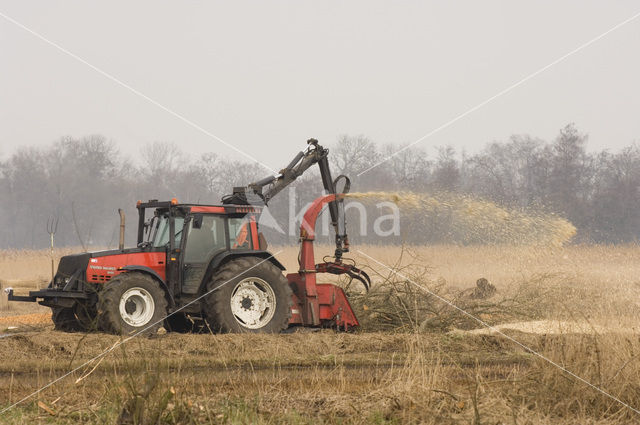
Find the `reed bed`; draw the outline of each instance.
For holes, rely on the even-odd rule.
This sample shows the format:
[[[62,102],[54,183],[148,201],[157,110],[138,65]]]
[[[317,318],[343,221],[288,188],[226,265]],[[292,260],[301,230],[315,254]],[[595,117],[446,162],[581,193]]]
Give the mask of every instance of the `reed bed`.
[[[321,424],[440,424],[634,424],[639,422],[640,392],[640,342],[637,323],[640,294],[640,250],[639,246],[444,245],[403,247],[360,246],[350,254],[372,275],[374,286],[369,294],[341,279],[333,280],[346,288],[363,327],[350,335],[329,330],[281,335],[186,335],[173,333],[135,339],[2,415],[0,423],[50,423],[189,424],[196,423]],[[4,407],[116,344],[120,338],[97,333],[84,335],[55,332],[45,325],[0,341],[0,397]],[[483,326],[454,310],[432,294],[441,296],[493,326],[518,323],[581,323],[581,327],[537,328],[500,327],[501,332],[523,344],[519,345],[500,333],[478,332]],[[47,252],[26,252],[41,265],[13,274],[27,279],[47,272]],[[296,270],[297,247],[286,247],[279,257],[291,272]],[[497,290],[481,298],[474,295],[478,278],[486,278]],[[19,255],[0,258],[0,271],[26,266]],[[389,270],[368,259],[367,255],[390,266]],[[583,383],[567,372],[580,376],[595,387]],[[318,254],[332,248],[318,246]]]

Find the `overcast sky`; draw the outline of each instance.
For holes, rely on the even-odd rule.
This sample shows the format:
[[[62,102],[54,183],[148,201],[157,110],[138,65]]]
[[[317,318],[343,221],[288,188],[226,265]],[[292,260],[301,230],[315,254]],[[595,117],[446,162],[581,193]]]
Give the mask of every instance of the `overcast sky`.
[[[332,144],[340,134],[365,134],[376,142],[410,143],[640,11],[640,4],[632,1],[557,1],[357,2],[300,2],[28,2],[0,1],[1,12],[231,144],[275,168],[281,168],[310,136]],[[12,23],[0,17],[0,154],[9,155],[17,146],[46,144],[64,135],[79,136],[98,133],[114,140],[127,153],[135,154],[142,145],[154,141],[173,141],[194,154],[211,151],[236,158],[241,157],[225,146]],[[487,142],[525,133],[551,140],[566,123],[573,122],[590,136],[590,149],[618,148],[640,139],[640,17],[421,143],[426,148],[447,144],[473,151]]]

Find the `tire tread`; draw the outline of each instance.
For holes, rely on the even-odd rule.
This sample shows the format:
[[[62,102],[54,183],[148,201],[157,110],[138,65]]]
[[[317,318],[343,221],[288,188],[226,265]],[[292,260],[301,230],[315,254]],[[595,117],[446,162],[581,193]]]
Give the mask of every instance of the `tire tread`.
[[[121,324],[119,309],[120,296],[118,295],[129,287],[136,286],[141,280],[157,287],[159,291],[165,292],[158,284],[156,280],[147,274],[138,272],[126,272],[120,274],[109,281],[100,293],[98,303],[98,325],[99,329],[105,332],[116,334],[120,334],[124,333]],[[158,299],[153,299],[156,303],[155,308],[167,313],[167,301],[164,295]],[[155,333],[162,325],[162,321],[154,324],[149,328],[145,330],[145,333]]]
[[[272,322],[267,325],[267,332],[279,332],[287,328],[291,316],[292,292],[287,280],[282,274],[281,270],[272,263],[261,258],[256,257],[234,258],[221,266],[206,286],[207,293],[222,285],[231,285],[244,278],[252,275],[251,271],[259,271],[270,274],[279,281],[279,287],[282,292],[281,297],[286,299],[284,312],[277,307]],[[229,300],[221,291],[217,290],[212,292],[204,298],[204,315],[210,328],[217,332],[237,332],[239,324],[235,323],[229,323],[225,320],[223,312],[229,308]],[[257,330],[247,329],[240,330],[247,332],[265,332],[262,328]],[[272,287],[275,282],[267,281]],[[281,303],[281,299],[276,300]]]

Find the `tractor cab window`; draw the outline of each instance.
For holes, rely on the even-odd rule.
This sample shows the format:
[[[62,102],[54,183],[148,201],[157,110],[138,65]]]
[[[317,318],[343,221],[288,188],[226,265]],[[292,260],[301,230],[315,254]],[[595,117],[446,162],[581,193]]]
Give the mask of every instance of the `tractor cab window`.
[[[184,257],[186,263],[203,263],[207,261],[217,252],[226,249],[226,245],[224,227],[224,218],[220,216],[210,215],[205,215],[201,217],[201,222],[194,227],[195,219],[190,222],[187,235]]]
[[[160,216],[162,217],[158,217],[158,221],[153,240],[153,247],[163,247],[169,243],[169,218],[165,216]],[[178,247],[182,238],[182,234],[184,225],[184,217],[175,217],[175,243]]]
[[[229,218],[229,227],[230,247],[233,249],[252,249],[252,236],[250,222],[248,217],[239,217],[237,218]]]

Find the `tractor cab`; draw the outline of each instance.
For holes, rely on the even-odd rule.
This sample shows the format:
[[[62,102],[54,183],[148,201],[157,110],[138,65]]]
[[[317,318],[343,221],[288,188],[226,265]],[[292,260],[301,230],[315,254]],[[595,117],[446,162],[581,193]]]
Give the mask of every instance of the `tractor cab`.
[[[147,252],[166,252],[166,281],[171,293],[177,298],[188,298],[199,293],[205,280],[218,265],[230,258],[250,254],[265,258],[270,256],[266,251],[267,246],[265,238],[258,230],[258,218],[261,211],[261,207],[228,205],[218,206],[191,204],[180,204],[174,199],[169,202],[149,201],[145,203],[138,202],[137,206],[139,214],[138,231],[138,248]],[[280,264],[273,260],[281,268]]]
[[[167,248],[172,246],[181,248],[183,236],[186,240],[184,247],[186,258],[206,257],[215,252],[227,247],[227,238],[231,249],[254,249],[253,237],[257,230],[253,225],[257,211],[236,213],[232,210],[229,215],[223,207],[209,207],[186,205],[179,205],[172,214],[167,208],[159,208],[155,210],[153,216],[144,222],[143,240],[138,242],[139,247]],[[171,241],[171,221],[173,221],[173,241]]]

